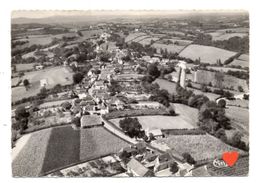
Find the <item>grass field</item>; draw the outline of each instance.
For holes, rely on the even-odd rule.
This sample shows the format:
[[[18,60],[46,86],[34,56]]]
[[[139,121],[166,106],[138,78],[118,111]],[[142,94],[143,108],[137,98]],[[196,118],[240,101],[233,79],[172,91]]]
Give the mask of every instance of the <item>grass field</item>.
[[[147,38],[140,41],[138,42],[144,46],[146,45],[150,45],[152,40],[155,41],[159,40],[159,38],[155,37],[149,37],[151,38]]]
[[[144,130],[149,129],[149,130],[156,129],[191,129],[196,127],[192,125],[185,120],[184,114],[180,114],[180,116],[137,116],[138,119]],[[112,122],[117,126],[119,127],[119,121],[124,118],[119,118],[110,120]]]
[[[212,39],[215,41],[220,41],[227,40],[233,37],[242,37],[240,38],[245,37],[249,35],[246,33],[222,33],[224,34],[220,33],[216,33],[218,34],[209,34],[212,35]]]
[[[207,134],[208,135],[171,135],[167,137],[169,138],[160,139],[156,140],[156,143],[162,144],[166,144],[170,149],[174,149],[177,153],[181,154],[186,152],[190,153],[193,158],[197,161],[199,160],[210,159],[215,158],[222,155],[223,152],[230,151],[239,151],[237,152],[242,153],[244,152],[240,150],[232,147],[224,143],[218,139],[214,137]]]
[[[168,52],[174,53],[178,53],[186,46],[172,44],[166,45],[168,44],[157,43],[155,43],[152,45],[151,46],[157,49],[157,53],[160,53],[162,48],[163,50],[167,49]]]
[[[236,123],[234,124],[238,126],[247,134],[249,134],[249,109],[233,106],[227,106],[226,110],[226,116],[231,119],[232,123]]]
[[[18,176],[38,176],[52,170],[59,169],[78,163],[87,161],[109,155],[110,154],[118,152],[122,148],[130,145],[117,137],[113,135],[101,127],[88,129],[77,130],[73,130],[71,126],[64,126],[35,132],[14,160],[13,163],[13,175]]]
[[[230,70],[233,71],[245,71],[245,69],[231,68],[225,67],[221,67],[207,66],[207,69],[213,69],[213,70],[226,72]],[[242,65],[240,66],[245,67],[247,66],[242,66]],[[235,61],[231,62],[233,63]],[[228,64],[231,65],[232,65],[232,64]]]
[[[33,63],[29,63],[31,64],[16,64],[16,70],[19,71],[23,71],[33,69],[33,68],[35,64]]]
[[[175,94],[176,92],[176,83],[167,81],[168,80],[160,79],[156,79],[154,82],[158,83],[161,89],[165,89],[166,90],[171,94]],[[200,90],[192,88],[188,88],[186,89],[191,90],[195,93],[193,94],[202,94],[206,96],[211,100],[214,100],[219,97],[219,95],[212,93],[207,93],[203,92]]]
[[[236,53],[236,52],[229,51],[222,49],[209,46],[197,45],[194,44],[190,45],[180,52],[179,56],[187,58],[190,58],[191,60],[195,60],[200,58],[201,62],[213,64],[216,64],[216,62],[219,58],[220,59],[222,63],[229,58],[237,54]]]
[[[24,74],[26,75],[22,77],[23,80],[28,79],[30,83],[30,87],[27,92],[24,86],[23,86],[12,88],[12,101],[16,101],[22,98],[36,95],[40,90],[40,80],[45,79],[47,80],[47,84],[46,88],[51,88],[55,86],[57,84],[65,85],[73,83],[72,78],[72,72],[66,68],[64,67],[54,67],[52,68],[46,69],[38,71],[28,72]],[[12,80],[12,82],[16,82],[14,81]]]

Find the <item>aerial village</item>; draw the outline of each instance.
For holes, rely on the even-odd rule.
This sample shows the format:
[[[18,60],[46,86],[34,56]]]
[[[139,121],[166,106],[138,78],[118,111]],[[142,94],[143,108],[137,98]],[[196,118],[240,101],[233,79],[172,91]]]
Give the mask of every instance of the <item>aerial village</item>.
[[[156,18],[113,20],[92,23],[58,24],[24,23],[12,20],[12,163],[13,177],[138,177],[201,176],[243,176],[248,174],[249,144],[249,26],[247,13],[236,14],[206,15],[207,19],[198,19],[197,16],[173,18]],[[222,152],[239,151],[239,159],[233,167],[216,168],[213,164],[213,160],[222,160]]]

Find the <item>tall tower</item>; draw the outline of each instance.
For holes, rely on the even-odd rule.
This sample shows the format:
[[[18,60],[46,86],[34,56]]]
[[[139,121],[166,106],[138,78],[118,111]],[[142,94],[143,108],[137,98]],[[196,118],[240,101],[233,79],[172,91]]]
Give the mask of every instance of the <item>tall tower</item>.
[[[178,65],[179,67],[180,68],[178,78],[179,76],[178,80],[178,84],[179,83],[181,87],[185,88],[186,86],[185,87],[186,82],[185,84],[186,78],[186,67],[187,69],[186,64],[186,62],[182,61],[179,61]]]

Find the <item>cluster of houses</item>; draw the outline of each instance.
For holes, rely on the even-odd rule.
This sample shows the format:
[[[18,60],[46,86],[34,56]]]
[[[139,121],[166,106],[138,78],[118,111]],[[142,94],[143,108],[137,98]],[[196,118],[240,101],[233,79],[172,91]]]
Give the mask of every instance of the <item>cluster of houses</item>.
[[[188,163],[181,157],[177,157],[172,151],[168,151],[163,153],[157,152],[147,147],[145,143],[141,142],[121,149],[117,155],[119,160],[123,162],[123,166],[126,170],[126,174],[129,176],[140,177],[150,177],[154,176],[158,177],[177,176],[198,176],[198,174],[205,176],[210,176],[205,166],[197,167]]]

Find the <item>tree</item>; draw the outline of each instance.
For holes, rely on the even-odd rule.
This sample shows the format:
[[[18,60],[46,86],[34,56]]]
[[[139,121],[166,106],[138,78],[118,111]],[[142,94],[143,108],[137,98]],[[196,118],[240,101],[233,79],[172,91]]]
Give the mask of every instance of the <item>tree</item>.
[[[28,80],[29,79],[25,79],[23,82],[24,87],[25,85],[26,90],[27,90],[30,84]]]
[[[191,95],[193,96],[189,97],[188,101],[188,105],[192,107],[198,108],[199,109],[205,102],[209,101],[209,98],[203,95]]]
[[[16,124],[14,124],[11,126],[17,130],[22,130],[22,131],[26,129],[27,129],[28,125],[27,127],[28,123],[28,119],[30,115],[30,114],[26,109],[24,106],[22,106],[18,107],[15,111],[15,114]]]
[[[244,92],[244,88],[243,90],[242,86],[239,85],[238,88],[239,93],[240,92]]]
[[[75,73],[73,76],[73,80],[74,84],[76,84],[80,83],[83,79],[83,74],[79,72],[80,73]]]
[[[69,102],[65,102],[60,105],[66,110],[70,110],[72,106]]]
[[[161,74],[158,68],[156,63],[152,63],[154,64],[150,64],[148,67],[148,74],[154,77],[154,78],[158,78],[160,75]]]
[[[137,118],[133,118],[127,117],[119,121],[119,125],[122,130],[129,136],[132,138],[134,137],[137,138],[139,136],[142,129],[142,127]]]
[[[224,142],[227,142],[227,137],[225,131],[225,129],[221,128],[217,130],[215,134],[215,138],[216,137],[220,139]]]
[[[81,125],[80,117],[77,117],[73,118],[73,119],[71,123],[75,124],[76,127],[80,127]]]
[[[173,162],[170,166],[170,171],[174,174],[178,172],[179,168],[177,162]]]
[[[218,102],[218,106],[222,108],[225,108],[226,106],[226,101],[224,99],[220,99]]]
[[[194,159],[189,153],[186,152],[182,154],[183,157],[186,162],[190,164],[195,164],[196,163]]]

